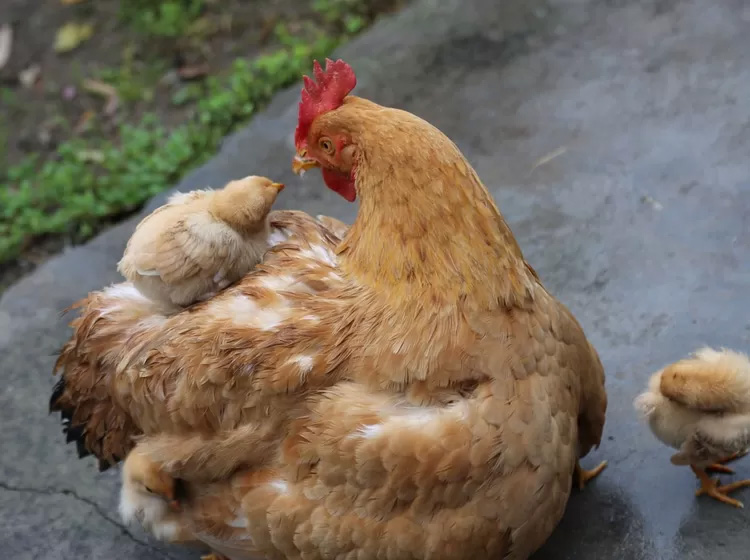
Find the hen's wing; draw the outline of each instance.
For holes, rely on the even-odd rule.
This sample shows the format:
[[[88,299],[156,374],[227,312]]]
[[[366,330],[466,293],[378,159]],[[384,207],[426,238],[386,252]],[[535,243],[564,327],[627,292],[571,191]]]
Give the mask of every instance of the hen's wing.
[[[335,218],[323,215],[319,215],[315,218],[333,233],[337,237],[341,239],[345,236],[350,226],[339,220]]]
[[[538,299],[536,312],[545,326],[549,326],[550,343],[561,343],[569,349],[570,368],[575,371],[579,379],[580,387],[578,420],[579,452],[582,458],[593,448],[599,446],[603,433],[608,402],[605,386],[605,376],[604,369],[597,352],[586,336],[580,324],[566,306],[545,292],[546,297]]]
[[[53,392],[49,407],[62,413],[69,441],[76,441],[80,454],[94,453],[100,460],[101,469],[120,461],[133,445],[132,437],[145,432],[210,433],[269,418],[282,423],[293,411],[298,399],[288,393],[304,384],[323,387],[334,382],[336,366],[346,358],[346,350],[337,349],[337,334],[331,327],[331,317],[340,317],[346,306],[345,283],[336,272],[335,238],[311,217],[299,212],[275,212],[271,224],[276,234],[289,239],[273,248],[264,263],[237,284],[208,301],[165,318],[129,284],[120,284],[90,295],[78,304],[83,311],[73,322],[74,332],[58,358],[57,366],[63,373]]]
[[[747,411],[750,406],[750,362],[746,355],[728,350],[717,351],[710,348],[703,348],[687,359],[682,360],[668,366],[661,372],[660,391],[666,397],[687,407],[710,412],[738,412]]]

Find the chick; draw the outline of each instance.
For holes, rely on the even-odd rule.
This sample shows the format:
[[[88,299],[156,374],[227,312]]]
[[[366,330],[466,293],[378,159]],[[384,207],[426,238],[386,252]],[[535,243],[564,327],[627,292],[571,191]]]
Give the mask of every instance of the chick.
[[[161,471],[158,466],[144,455],[138,452],[136,448],[128,454],[123,466],[119,509],[120,515],[125,523],[139,522],[156,537],[174,542],[191,541],[190,536],[180,523],[180,507],[176,497],[176,481]]]
[[[124,256],[118,264],[119,272],[148,298],[163,304],[184,307],[208,298],[238,280],[259,263],[268,246],[269,227],[268,215],[275,200],[284,185],[263,177],[251,176],[229,183],[221,190],[201,190],[173,195],[168,202],[141,221],[127,244]]]
[[[657,372],[651,377],[648,390],[637,397],[634,402],[635,407],[647,422],[655,436],[665,444],[678,450],[671,458],[672,464],[690,466],[702,484],[696,495],[705,494],[724,503],[743,508],[742,502],[727,496],[730,492],[750,485],[750,479],[723,485],[708,476],[708,471],[731,473],[735,472],[723,464],[746,454],[750,443],[750,360],[743,354],[731,351],[702,348],[689,358],[674,363]]]

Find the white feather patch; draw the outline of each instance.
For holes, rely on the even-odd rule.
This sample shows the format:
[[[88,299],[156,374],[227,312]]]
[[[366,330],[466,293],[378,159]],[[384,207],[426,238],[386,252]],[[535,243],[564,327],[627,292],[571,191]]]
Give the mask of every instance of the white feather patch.
[[[296,282],[294,277],[290,275],[284,275],[276,276],[268,275],[270,276],[265,276],[260,279],[260,283],[266,288],[275,292],[280,291],[290,291]]]
[[[289,360],[298,366],[299,370],[300,378],[304,378],[312,369],[314,364],[314,357],[310,355],[299,355]]]
[[[333,252],[326,247],[318,245],[313,245],[308,249],[302,250],[301,255],[306,258],[318,261],[333,267],[337,266],[336,258]]]
[[[373,424],[362,426],[358,431],[358,435],[365,439],[373,439],[377,437],[381,434],[383,430],[383,426],[380,424]]]
[[[134,285],[128,282],[114,284],[104,289],[104,294],[112,298],[133,300],[146,302],[149,301],[143,294],[140,293]]]
[[[275,480],[269,483],[271,487],[272,487],[280,493],[284,494],[288,493],[289,489],[287,482],[282,480]]]
[[[274,329],[288,317],[288,310],[283,307],[260,307],[257,302],[245,296],[239,295],[233,298],[231,302],[231,312],[232,320],[237,323],[255,326],[266,331]]]
[[[271,232],[266,242],[271,246],[277,245],[283,243],[287,241],[289,237],[289,232],[282,228],[274,228]]]
[[[242,513],[238,513],[232,521],[228,523],[229,526],[235,528],[247,528],[249,525],[248,520]]]

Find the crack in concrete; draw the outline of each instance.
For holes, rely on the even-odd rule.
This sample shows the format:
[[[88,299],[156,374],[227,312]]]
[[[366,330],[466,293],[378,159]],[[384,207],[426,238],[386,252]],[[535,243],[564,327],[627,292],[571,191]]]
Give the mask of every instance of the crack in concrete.
[[[134,542],[149,549],[153,552],[168,560],[177,560],[167,553],[156,548],[149,543],[138,538],[134,535],[123,525],[115,519],[108,515],[95,501],[80,495],[74,491],[69,489],[64,489],[60,490],[49,488],[39,488],[14,486],[0,481],[0,488],[9,492],[28,493],[51,496],[63,496],[70,497],[91,507],[101,518],[121,531],[121,533]]]

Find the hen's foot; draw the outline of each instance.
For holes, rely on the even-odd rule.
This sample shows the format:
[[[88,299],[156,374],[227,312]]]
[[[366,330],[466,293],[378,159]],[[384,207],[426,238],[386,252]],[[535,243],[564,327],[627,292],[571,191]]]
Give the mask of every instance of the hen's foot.
[[[607,461],[602,461],[598,466],[590,470],[583,469],[578,461],[577,463],[576,461],[575,474],[578,484],[579,490],[583,490],[587,482],[596,477],[607,467]]]
[[[705,470],[709,472],[713,472],[730,474],[734,474],[734,470],[726,466],[725,467],[725,463],[731,462],[747,455],[748,451],[742,451],[734,454],[726,458],[720,460],[715,463],[708,466]]]
[[[711,479],[705,470],[691,465],[691,468],[701,482],[701,488],[696,491],[696,496],[707,495],[723,503],[739,508],[744,508],[743,503],[738,500],[728,497],[729,493],[744,487],[750,487],[750,479],[735,482],[725,485],[719,486],[719,480]]]

